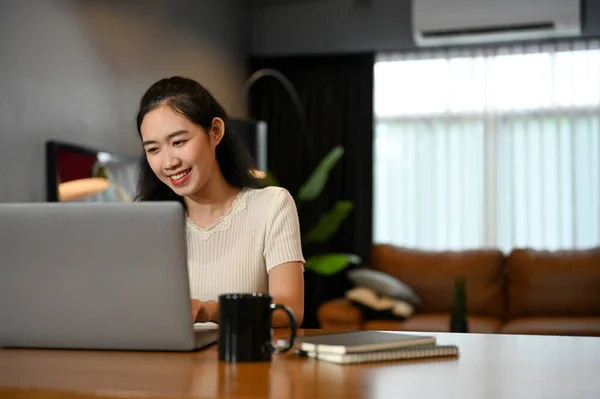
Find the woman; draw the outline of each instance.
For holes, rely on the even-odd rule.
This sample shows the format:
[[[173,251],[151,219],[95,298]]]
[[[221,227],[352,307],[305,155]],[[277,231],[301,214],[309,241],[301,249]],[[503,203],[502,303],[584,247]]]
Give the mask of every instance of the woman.
[[[252,161],[247,151],[230,128],[226,112],[209,92],[197,82],[183,77],[170,77],[154,83],[142,97],[137,117],[137,128],[146,155],[141,160],[137,201],[180,201],[187,211],[187,227],[188,264],[194,322],[218,322],[218,296],[223,293],[270,293],[275,303],[285,304],[292,309],[300,325],[304,311],[303,259],[297,210],[293,199],[287,190],[277,187],[262,188],[262,183],[252,175]],[[287,326],[287,316],[282,312],[276,312],[273,317],[273,326]]]

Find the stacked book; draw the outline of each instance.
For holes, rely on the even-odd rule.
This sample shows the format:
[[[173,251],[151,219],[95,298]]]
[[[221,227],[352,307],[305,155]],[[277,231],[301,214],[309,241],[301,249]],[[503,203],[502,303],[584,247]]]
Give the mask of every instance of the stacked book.
[[[358,331],[352,332],[325,334],[297,337],[296,346],[300,354],[316,359],[328,362],[342,364],[351,364],[416,359],[451,357],[457,357],[459,353],[458,347],[454,345],[438,345],[435,337],[409,334],[375,331]]]

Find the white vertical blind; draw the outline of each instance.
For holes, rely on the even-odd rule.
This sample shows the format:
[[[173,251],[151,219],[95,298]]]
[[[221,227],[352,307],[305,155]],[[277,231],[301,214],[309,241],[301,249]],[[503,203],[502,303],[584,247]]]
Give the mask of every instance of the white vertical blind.
[[[375,241],[426,249],[458,249],[494,247],[507,251],[516,247],[547,249],[583,248],[600,245],[600,42],[591,41],[552,45],[507,47],[493,49],[411,54],[407,53],[381,56],[375,67],[374,236]]]

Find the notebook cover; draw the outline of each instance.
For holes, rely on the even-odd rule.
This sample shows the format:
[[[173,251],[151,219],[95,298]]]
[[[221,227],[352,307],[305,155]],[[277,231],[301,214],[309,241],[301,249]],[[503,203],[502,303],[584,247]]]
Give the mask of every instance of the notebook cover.
[[[366,352],[415,346],[431,345],[436,343],[435,337],[431,336],[375,331],[367,331],[346,332],[298,337],[296,346],[306,352],[343,353],[351,353]]]

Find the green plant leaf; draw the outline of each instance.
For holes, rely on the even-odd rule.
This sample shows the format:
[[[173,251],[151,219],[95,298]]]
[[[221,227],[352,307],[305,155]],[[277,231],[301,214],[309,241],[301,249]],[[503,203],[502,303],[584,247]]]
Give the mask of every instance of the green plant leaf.
[[[341,157],[343,156],[344,150],[342,146],[336,146],[324,157],[307,180],[300,188],[298,194],[298,201],[311,201],[318,197],[321,193],[329,177],[331,171]]]
[[[340,272],[351,264],[358,264],[361,262],[361,258],[354,254],[347,254],[340,253],[336,254],[326,254],[313,256],[307,259],[305,265],[305,269],[310,270],[318,274],[328,276]]]
[[[337,232],[341,224],[353,208],[353,203],[350,201],[337,201],[332,209],[321,217],[314,227],[308,232],[304,238],[307,243],[322,243],[327,241],[331,236]]]

